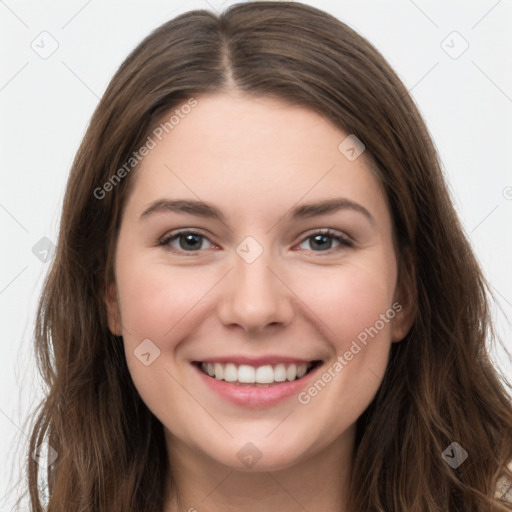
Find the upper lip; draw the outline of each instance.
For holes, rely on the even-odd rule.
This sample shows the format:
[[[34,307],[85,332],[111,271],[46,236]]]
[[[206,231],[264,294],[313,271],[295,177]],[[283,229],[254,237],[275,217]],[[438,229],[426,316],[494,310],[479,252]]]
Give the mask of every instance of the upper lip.
[[[296,364],[309,363],[321,360],[317,358],[313,358],[305,359],[287,356],[273,355],[255,357],[251,356],[235,355],[233,356],[227,356],[211,357],[203,359],[194,360],[195,363],[231,363],[237,365],[245,364],[256,367],[267,365],[273,365],[281,363],[292,363]]]

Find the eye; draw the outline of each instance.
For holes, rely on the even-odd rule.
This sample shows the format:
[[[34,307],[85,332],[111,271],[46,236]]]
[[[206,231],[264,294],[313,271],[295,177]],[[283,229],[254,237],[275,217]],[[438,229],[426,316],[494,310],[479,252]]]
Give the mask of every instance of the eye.
[[[158,245],[168,247],[177,252],[187,252],[189,253],[198,252],[202,249],[205,249],[202,242],[209,240],[203,233],[195,230],[184,230],[178,232],[172,233],[159,240]],[[310,249],[314,252],[324,252],[343,248],[352,247],[353,243],[346,237],[330,230],[326,229],[312,233],[302,241],[299,247],[306,242],[311,240],[310,245]],[[339,246],[332,248],[332,241],[337,242]],[[173,244],[177,241],[177,246]]]
[[[192,230],[184,230],[164,237],[159,241],[159,245],[164,246],[169,246],[175,250],[189,252],[196,252],[199,250],[204,248],[202,242],[207,239],[202,233]],[[178,242],[178,248],[172,243],[176,241]]]
[[[310,240],[310,247],[316,252],[323,252],[328,251],[332,249],[332,240],[336,241],[339,245],[333,248],[336,249],[344,248],[348,247],[352,247],[353,243],[349,239],[342,235],[335,233],[328,229],[326,229],[311,234],[303,240],[300,245]],[[318,251],[313,249],[319,249]]]

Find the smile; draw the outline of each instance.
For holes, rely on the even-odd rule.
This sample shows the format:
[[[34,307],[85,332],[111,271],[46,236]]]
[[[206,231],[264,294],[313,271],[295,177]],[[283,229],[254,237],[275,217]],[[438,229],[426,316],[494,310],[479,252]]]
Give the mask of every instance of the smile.
[[[264,387],[297,380],[303,377],[322,362],[319,361],[312,361],[308,363],[287,363],[269,364],[261,366],[254,366],[246,364],[225,363],[219,362],[214,363],[204,362],[196,363],[202,372],[210,377],[220,381],[225,381],[237,385],[254,385]]]
[[[288,399],[295,397],[316,378],[325,361],[319,359],[297,358],[284,355],[270,354],[258,356],[235,354],[229,356],[217,356],[201,360],[190,361],[191,365],[199,379],[208,390],[224,400],[245,408],[263,408],[275,406]]]

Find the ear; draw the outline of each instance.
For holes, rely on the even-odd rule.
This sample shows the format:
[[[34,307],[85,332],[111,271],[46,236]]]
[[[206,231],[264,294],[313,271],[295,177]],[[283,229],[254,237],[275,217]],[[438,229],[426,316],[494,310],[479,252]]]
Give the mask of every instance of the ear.
[[[408,334],[414,322],[416,315],[417,294],[416,279],[412,257],[409,251],[403,252],[399,259],[399,267],[396,287],[393,302],[393,308],[396,313],[392,321],[391,330],[391,338],[392,342],[399,342]]]
[[[121,318],[119,304],[115,282],[113,279],[107,286],[104,300],[105,302],[107,312],[108,326],[111,333],[117,336],[122,336]]]

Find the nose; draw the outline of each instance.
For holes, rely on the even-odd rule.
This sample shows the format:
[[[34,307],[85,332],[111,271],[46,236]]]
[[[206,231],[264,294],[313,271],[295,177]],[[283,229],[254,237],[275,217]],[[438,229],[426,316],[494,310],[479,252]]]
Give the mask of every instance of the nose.
[[[223,324],[230,327],[236,325],[251,333],[261,333],[266,329],[286,326],[291,322],[294,313],[293,304],[293,293],[286,283],[286,276],[282,275],[274,261],[264,253],[250,264],[236,254],[234,258],[234,267],[224,280],[219,309],[219,317]]]

